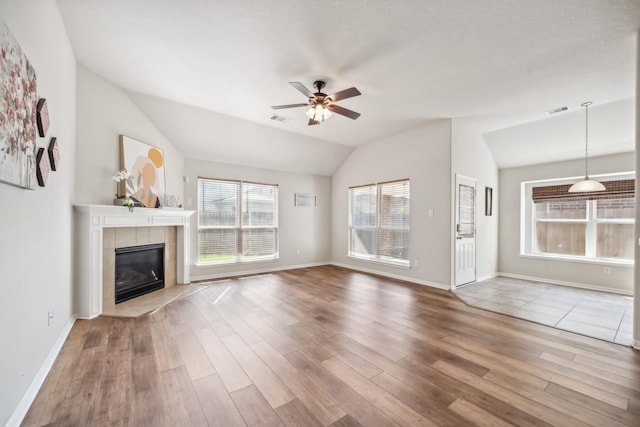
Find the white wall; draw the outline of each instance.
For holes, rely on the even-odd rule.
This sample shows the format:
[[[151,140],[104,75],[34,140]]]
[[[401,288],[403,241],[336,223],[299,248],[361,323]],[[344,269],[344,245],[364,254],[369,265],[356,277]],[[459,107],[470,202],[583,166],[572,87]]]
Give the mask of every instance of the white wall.
[[[122,134],[143,142],[163,149],[165,160],[165,168],[166,190],[167,194],[183,195],[182,177],[184,173],[184,158],[132,101],[122,89],[82,66],[78,64],[77,73],[78,82],[77,97],[78,112],[77,117],[76,193],[75,202],[79,204],[111,204],[115,195],[115,183],[112,179],[112,175],[119,170],[120,162],[119,134]]]
[[[331,260],[338,264],[408,279],[420,283],[449,287],[450,281],[451,213],[450,202],[451,172],[450,120],[438,120],[416,129],[358,147],[343,164],[333,177],[332,194],[332,243]],[[348,245],[348,188],[352,186],[399,179],[409,178],[411,186],[410,240],[409,252],[412,262],[419,259],[420,267],[408,269],[359,260],[347,257]],[[433,217],[429,217],[429,210],[433,210]]]
[[[498,259],[498,233],[500,189],[498,183],[498,168],[491,153],[482,137],[480,125],[477,121],[469,119],[452,119],[452,181],[456,173],[477,179],[476,194],[476,280],[482,280],[493,276],[497,273]],[[491,187],[493,191],[493,216],[485,216],[485,187]],[[452,197],[452,209],[455,209],[455,197]],[[452,261],[452,281],[454,265]],[[455,196],[455,187],[452,192]]]
[[[636,81],[635,120],[636,127],[635,130],[635,161],[636,171],[640,166],[640,31],[636,33]],[[640,268],[634,268],[634,274],[633,278],[634,282],[634,314],[633,337],[632,346],[636,349],[640,349],[640,297]],[[638,246],[635,246],[634,257],[635,266],[640,266],[640,198],[636,196],[635,229],[634,239],[638,242]],[[640,177],[636,173],[635,189],[640,188]]]
[[[279,185],[279,259],[275,260],[212,266],[194,266],[197,259],[197,213],[192,216],[191,225],[191,255],[192,263],[191,270],[192,280],[225,276],[249,272],[265,271],[309,265],[329,263],[330,257],[330,241],[331,219],[330,215],[331,197],[331,178],[323,176],[288,173],[269,170],[196,160],[185,159],[185,175],[190,179],[185,185],[185,209],[197,210],[197,177],[251,181]],[[294,207],[294,193],[309,193],[317,195],[317,208]]]
[[[55,0],[2,0],[0,4],[0,15],[7,24],[36,71],[38,84],[38,96],[46,98],[52,124],[45,138],[37,138],[38,147],[46,146],[52,136],[57,136],[60,147],[60,163],[58,171],[50,173],[46,186],[30,191],[0,183],[0,295],[0,425],[5,425],[16,411],[19,403],[59,338],[64,336],[72,320],[72,205],[74,197],[75,129],[76,104],[75,61]],[[54,306],[54,322],[48,327],[47,311]]]
[[[185,157],[197,159],[213,159],[217,162],[227,164],[235,164],[295,173],[331,176],[354,148],[320,139],[326,129],[313,128],[319,132],[317,138],[293,132],[295,123],[280,123],[275,126],[253,122],[217,112],[143,94],[128,92],[131,98],[151,120],[166,137],[173,141],[180,141],[181,152]],[[342,124],[337,120],[330,127]],[[303,110],[298,110],[302,117]],[[306,119],[303,125],[307,126]]]
[[[611,266],[611,275],[603,275],[603,265],[520,257],[520,220],[521,182],[527,181],[569,177],[579,177],[584,175],[584,160],[574,160],[500,170],[500,182],[501,198],[499,218],[499,272],[504,273],[598,287],[620,292],[631,293],[633,288],[633,268],[625,266]],[[634,153],[589,158],[589,174],[593,175],[631,171],[635,170]]]

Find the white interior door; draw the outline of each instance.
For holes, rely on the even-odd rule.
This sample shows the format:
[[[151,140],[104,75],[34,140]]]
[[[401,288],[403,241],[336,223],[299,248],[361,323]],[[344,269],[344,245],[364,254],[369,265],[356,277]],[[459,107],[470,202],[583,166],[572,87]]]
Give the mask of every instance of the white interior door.
[[[471,178],[456,174],[456,196],[455,217],[456,221],[455,244],[455,278],[454,283],[456,287],[476,280],[476,198],[476,180]]]

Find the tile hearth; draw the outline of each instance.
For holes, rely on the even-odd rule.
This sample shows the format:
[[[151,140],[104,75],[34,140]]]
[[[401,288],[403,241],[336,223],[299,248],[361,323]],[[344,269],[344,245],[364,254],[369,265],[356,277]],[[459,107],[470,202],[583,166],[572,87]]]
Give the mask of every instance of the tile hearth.
[[[169,303],[179,299],[196,293],[210,286],[211,283],[203,284],[177,285],[171,287],[158,290],[150,293],[121,303],[116,305],[104,306],[101,316],[109,317],[136,318],[155,311]]]

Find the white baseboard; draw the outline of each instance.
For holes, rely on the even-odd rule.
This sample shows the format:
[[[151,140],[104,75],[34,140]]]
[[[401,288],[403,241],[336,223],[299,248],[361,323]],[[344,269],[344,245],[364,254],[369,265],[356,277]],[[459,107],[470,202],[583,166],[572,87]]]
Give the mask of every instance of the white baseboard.
[[[446,290],[450,290],[450,286],[444,284],[422,280],[414,278],[396,274],[361,267],[333,261],[329,264],[344,268],[358,271],[387,277],[395,279],[409,282],[432,287]]]
[[[545,283],[590,290],[618,294],[628,296],[633,296],[633,291],[629,291],[580,283],[565,281],[522,275],[500,272],[496,274],[498,276],[531,281]]]
[[[51,350],[38,371],[31,384],[26,391],[12,415],[9,419],[5,427],[18,427],[22,422],[54,363],[76,320],[76,316],[74,314],[62,331]]]
[[[239,276],[245,276],[268,273],[287,270],[305,268],[327,265],[329,265],[329,262],[320,262],[318,263],[311,263],[280,267],[276,267],[243,271],[219,273],[220,274],[195,275],[191,275],[191,281],[193,282],[207,280],[211,280]]]

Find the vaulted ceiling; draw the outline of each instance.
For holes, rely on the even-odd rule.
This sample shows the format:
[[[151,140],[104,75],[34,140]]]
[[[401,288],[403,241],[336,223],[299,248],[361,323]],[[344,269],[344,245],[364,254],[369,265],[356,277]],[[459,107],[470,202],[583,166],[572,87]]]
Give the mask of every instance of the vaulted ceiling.
[[[259,0],[215,1],[207,0],[57,0],[78,62],[129,92],[133,100],[186,156],[271,168],[331,175],[354,147],[416,127],[436,118],[486,119],[486,125],[479,127],[502,168],[526,163],[527,153],[539,155],[533,162],[557,159],[553,151],[560,148],[566,158],[579,158],[583,153],[583,127],[575,129],[581,101],[592,100],[595,107],[617,102],[611,109],[633,119],[635,87],[636,32],[640,27],[640,0],[467,0],[353,0],[345,1]],[[339,102],[342,106],[363,113],[357,121],[336,115],[318,126],[308,126],[304,107],[276,112],[291,119],[285,123],[271,120],[271,105],[305,102],[305,97],[287,83],[296,80],[310,88],[317,78],[327,81],[327,94],[356,85],[363,95]],[[624,131],[591,141],[599,154],[634,150],[633,124],[618,127]],[[567,138],[546,146],[542,157],[537,142],[556,131]],[[544,111],[564,105],[571,107],[564,117],[546,118]],[[543,123],[553,123],[549,131],[539,131]],[[515,160],[509,153],[523,157]]]

